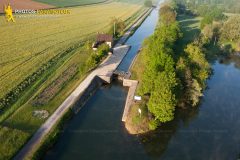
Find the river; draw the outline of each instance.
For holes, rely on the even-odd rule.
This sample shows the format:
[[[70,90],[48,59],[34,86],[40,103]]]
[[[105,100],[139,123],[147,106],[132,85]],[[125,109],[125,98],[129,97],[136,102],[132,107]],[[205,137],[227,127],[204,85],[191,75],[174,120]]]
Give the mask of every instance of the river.
[[[192,159],[196,160],[209,159],[237,159],[240,152],[240,118],[238,118],[240,114],[240,68],[240,58],[236,56],[235,58],[229,59],[220,64],[217,60],[212,66],[214,73],[210,80],[208,80],[208,89],[204,92],[204,96],[202,102],[198,108],[189,110],[177,110],[174,120],[162,126],[155,131],[141,136],[133,136],[128,134],[121,120],[128,89],[123,87],[120,82],[114,82],[110,85],[100,87],[81,110],[81,111],[72,118],[66,125],[62,133],[55,146],[45,155],[44,159],[49,160],[55,159],[62,160],[76,159],[87,160],[103,159],[104,160],[127,160],[138,159],[142,160],[155,159],[185,159],[183,160]],[[156,8],[132,36],[128,40],[126,44],[133,46],[118,68],[120,70],[127,70],[145,38],[149,36],[154,32],[158,19],[158,11]]]

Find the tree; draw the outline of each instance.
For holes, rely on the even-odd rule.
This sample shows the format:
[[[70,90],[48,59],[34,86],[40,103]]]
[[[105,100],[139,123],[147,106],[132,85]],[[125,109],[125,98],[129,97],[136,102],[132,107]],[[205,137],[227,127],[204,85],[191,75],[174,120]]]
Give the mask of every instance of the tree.
[[[190,60],[194,66],[194,68],[196,64],[197,66],[198,67],[204,69],[209,69],[210,67],[209,63],[208,62],[205,57],[204,53],[203,53],[201,48],[198,46],[192,43],[188,44],[185,50],[185,54],[186,52]]]
[[[225,22],[221,31],[222,35],[221,33],[221,39],[225,41],[236,41],[240,40],[240,16],[234,16],[232,17],[231,17]]]
[[[110,22],[110,26],[111,26],[109,33],[115,36],[115,37],[119,37],[120,36],[124,33],[124,29],[126,28],[125,22],[121,19],[114,17],[113,17]]]
[[[103,44],[99,46],[97,51],[95,52],[91,52],[90,51],[91,55],[87,60],[86,63],[86,67],[89,69],[91,69],[96,66],[109,51],[110,48],[109,47],[107,44]]]
[[[145,0],[144,5],[147,7],[152,7],[153,5],[152,0]]]
[[[174,87],[177,85],[174,73],[161,72],[156,78],[157,79],[154,83],[154,89],[151,93],[151,96],[148,105],[149,111],[156,117],[154,118],[158,120],[161,122],[166,122],[170,121],[174,118],[174,114],[176,103],[176,101],[174,93]]]
[[[193,79],[193,80],[188,89],[187,94],[189,96],[189,100],[190,100],[192,106],[196,106],[199,102],[200,98],[201,97],[203,96],[202,92],[202,88],[196,79]]]
[[[165,6],[161,7],[160,12],[160,23],[168,26],[169,25],[175,22],[176,22],[176,17],[177,15],[173,8],[168,5],[163,5]]]
[[[203,28],[202,33],[204,36],[206,38],[210,40],[212,39],[214,34],[213,30],[213,26],[211,25],[207,25]]]
[[[200,26],[202,30],[206,25],[211,24],[212,24],[213,20],[214,20],[212,16],[208,15],[206,15],[201,21],[201,25]]]

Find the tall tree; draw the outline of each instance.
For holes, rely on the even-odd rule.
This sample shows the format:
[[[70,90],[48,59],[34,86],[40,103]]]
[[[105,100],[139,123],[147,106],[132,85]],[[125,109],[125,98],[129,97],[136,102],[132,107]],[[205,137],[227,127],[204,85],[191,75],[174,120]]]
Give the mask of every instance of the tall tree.
[[[233,16],[235,17],[230,17],[228,21],[224,23],[224,25],[221,31],[222,35],[221,33],[221,38],[222,40],[233,41],[239,41],[240,39],[240,16]]]

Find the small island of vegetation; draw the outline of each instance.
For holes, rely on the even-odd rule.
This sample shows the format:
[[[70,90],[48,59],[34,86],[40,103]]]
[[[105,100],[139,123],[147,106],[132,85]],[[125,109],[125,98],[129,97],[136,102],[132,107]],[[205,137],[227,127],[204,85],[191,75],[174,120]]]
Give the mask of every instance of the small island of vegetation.
[[[207,6],[203,1],[199,4],[182,0],[173,0],[165,2],[161,7],[159,14],[159,23],[153,35],[145,40],[142,50],[136,59],[131,70],[133,79],[139,80],[139,84],[136,94],[142,96],[142,101],[134,103],[130,111],[126,124],[127,130],[132,134],[136,134],[145,133],[151,130],[155,130],[159,126],[174,119],[174,115],[176,108],[183,109],[193,109],[197,107],[200,102],[204,90],[207,86],[206,82],[211,74],[211,64],[217,57],[224,56],[239,50],[240,30],[240,16],[229,16],[224,12],[229,10],[228,6],[223,7],[216,3]],[[142,111],[140,116],[138,112],[139,108]]]

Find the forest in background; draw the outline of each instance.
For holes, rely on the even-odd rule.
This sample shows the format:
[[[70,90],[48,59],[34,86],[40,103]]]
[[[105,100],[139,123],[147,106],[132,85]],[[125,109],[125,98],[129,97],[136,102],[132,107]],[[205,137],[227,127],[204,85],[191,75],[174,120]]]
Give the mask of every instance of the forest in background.
[[[183,4],[187,6],[189,9],[194,10],[200,7],[205,6],[212,6],[221,8],[224,12],[233,13],[240,13],[240,1],[238,0],[177,0],[179,4]]]

